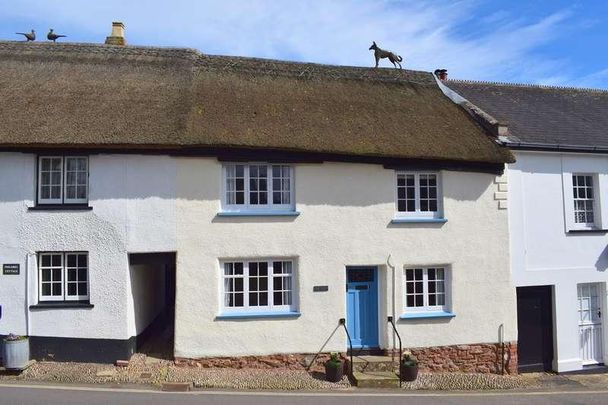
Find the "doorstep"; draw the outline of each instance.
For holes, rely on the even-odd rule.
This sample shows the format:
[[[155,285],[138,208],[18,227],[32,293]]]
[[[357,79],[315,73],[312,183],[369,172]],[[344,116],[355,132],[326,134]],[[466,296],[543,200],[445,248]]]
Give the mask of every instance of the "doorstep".
[[[365,371],[367,372],[354,371],[353,374],[354,385],[360,388],[395,388],[399,387],[399,377],[394,371]]]
[[[365,372],[376,371],[394,371],[398,369],[399,361],[399,357],[395,355],[395,362],[391,356],[364,355],[360,356],[353,356],[353,371]]]

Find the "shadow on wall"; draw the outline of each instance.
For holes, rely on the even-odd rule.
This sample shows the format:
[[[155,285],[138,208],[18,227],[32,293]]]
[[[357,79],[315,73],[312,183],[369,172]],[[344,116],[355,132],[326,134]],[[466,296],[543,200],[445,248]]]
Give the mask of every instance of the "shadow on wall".
[[[595,264],[597,271],[604,272],[608,269],[608,246],[606,246],[601,253],[598,258]]]
[[[220,198],[221,170],[218,162],[207,158],[180,158],[158,155],[98,155],[90,160],[90,202],[118,199],[140,201],[151,199],[172,200],[176,198],[193,201],[208,201],[217,202]],[[303,164],[298,166],[295,173],[296,195],[296,204],[315,206],[354,207],[371,207],[384,204],[394,204],[395,192],[394,171],[375,164],[355,164],[326,162],[319,164]],[[445,172],[443,180],[443,197],[449,199],[475,201],[493,184],[494,176],[489,174],[466,172]],[[24,200],[23,193],[2,194],[2,201]],[[32,183],[32,195],[36,187]],[[231,218],[229,222],[235,222],[235,218]],[[285,222],[285,217],[277,220]]]

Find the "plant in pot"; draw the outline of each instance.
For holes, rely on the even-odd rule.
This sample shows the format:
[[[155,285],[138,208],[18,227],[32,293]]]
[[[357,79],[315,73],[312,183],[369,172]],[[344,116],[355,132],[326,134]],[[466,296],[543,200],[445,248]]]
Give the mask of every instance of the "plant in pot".
[[[9,370],[21,370],[27,367],[30,359],[29,340],[26,336],[21,336],[10,333],[3,341],[3,351],[2,356],[5,368]]]
[[[418,362],[417,358],[408,351],[404,353],[400,363],[400,379],[403,381],[412,381],[416,380],[418,373]]]
[[[325,368],[326,380],[332,382],[338,382],[342,380],[343,376],[343,363],[339,358],[337,353],[331,353],[330,358],[325,364]]]

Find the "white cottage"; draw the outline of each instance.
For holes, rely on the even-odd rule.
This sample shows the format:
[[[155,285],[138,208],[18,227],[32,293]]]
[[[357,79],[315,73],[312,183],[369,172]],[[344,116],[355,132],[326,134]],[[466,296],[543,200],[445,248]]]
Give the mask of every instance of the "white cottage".
[[[516,162],[508,166],[509,221],[510,225],[512,275],[517,288],[520,370],[554,370],[560,372],[588,369],[608,362],[608,332],[604,325],[607,298],[606,285],[608,278],[608,136],[608,92],[602,90],[456,81],[450,80],[445,83],[467,100],[489,114],[504,143],[514,151]]]
[[[0,277],[0,334],[16,333],[30,336],[33,355],[37,358],[110,362],[141,351],[183,360],[230,363],[245,355],[252,362],[273,360],[277,365],[302,361],[319,352],[345,351],[384,353],[397,349],[396,329],[405,347],[415,350],[426,369],[493,372],[516,370],[516,299],[510,276],[507,213],[497,194],[506,181],[501,173],[513,156],[465,112],[442,94],[432,73],[331,66],[232,57],[210,56],[188,49],[98,45],[0,42],[0,91],[5,108],[0,109],[0,261],[5,271]]]

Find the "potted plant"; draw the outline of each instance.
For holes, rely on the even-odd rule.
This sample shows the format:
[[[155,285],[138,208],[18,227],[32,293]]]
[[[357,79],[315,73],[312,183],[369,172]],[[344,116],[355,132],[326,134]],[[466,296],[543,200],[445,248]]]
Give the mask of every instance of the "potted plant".
[[[404,353],[400,363],[400,379],[403,381],[412,381],[416,380],[418,373],[418,361],[416,357],[411,354],[412,353],[408,351]]]
[[[342,380],[343,376],[343,363],[339,358],[337,353],[331,353],[330,358],[325,364],[325,368],[326,380],[332,382],[338,382]]]
[[[28,365],[30,358],[29,339],[25,336],[16,335],[11,333],[3,341],[3,351],[2,356],[5,368],[11,370],[24,370]]]

